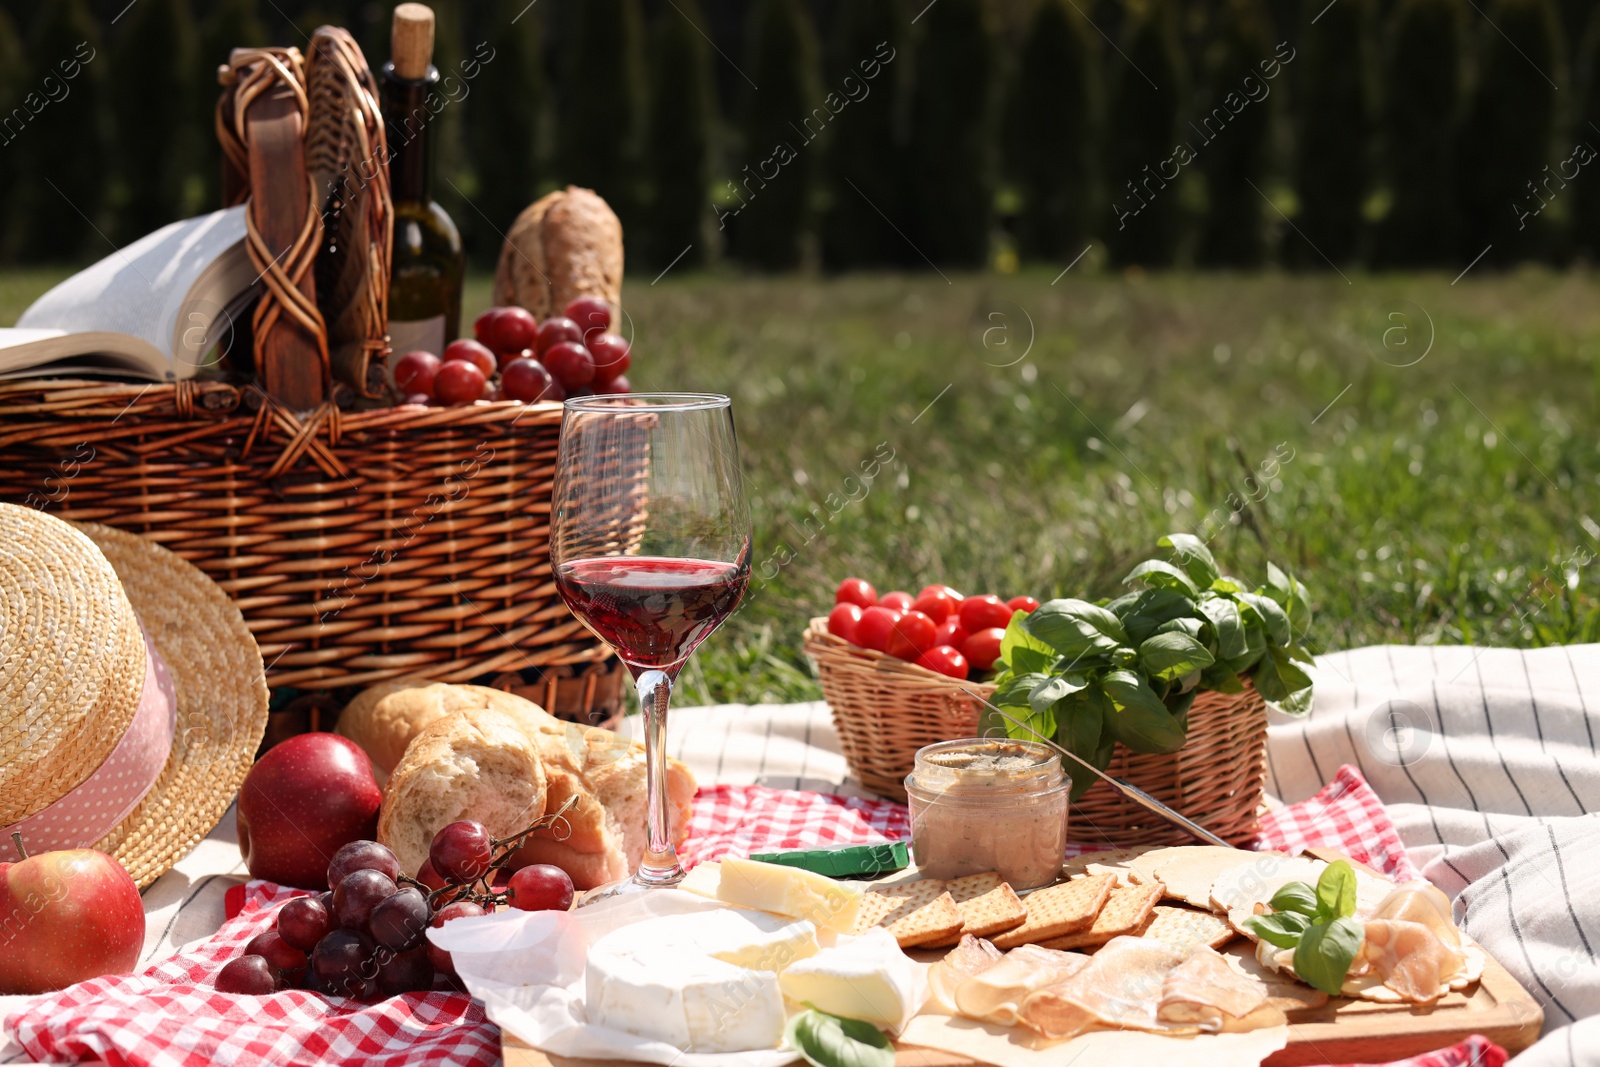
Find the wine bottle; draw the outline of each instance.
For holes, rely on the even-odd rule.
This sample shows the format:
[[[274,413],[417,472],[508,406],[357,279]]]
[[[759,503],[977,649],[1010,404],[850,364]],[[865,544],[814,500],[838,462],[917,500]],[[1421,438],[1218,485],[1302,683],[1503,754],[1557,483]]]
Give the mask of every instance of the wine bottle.
[[[392,28],[392,57],[382,70],[381,107],[387,129],[390,183],[394,209],[394,229],[389,298],[389,330],[394,357],[419,349],[440,355],[448,342],[458,336],[465,263],[462,243],[457,227],[432,196],[434,132],[429,126],[436,113],[427,106],[441,76],[433,65],[434,12],[424,4],[403,3],[395,7]]]

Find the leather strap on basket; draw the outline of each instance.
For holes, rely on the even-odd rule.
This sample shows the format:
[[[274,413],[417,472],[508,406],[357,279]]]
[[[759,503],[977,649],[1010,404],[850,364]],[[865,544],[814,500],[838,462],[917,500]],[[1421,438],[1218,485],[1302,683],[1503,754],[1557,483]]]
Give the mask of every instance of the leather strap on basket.
[[[387,303],[392,246],[393,214],[389,183],[387,137],[379,106],[377,83],[356,40],[343,28],[323,25],[311,37],[306,69],[310,114],[306,137],[307,164],[330,232],[316,267],[318,299],[326,318],[333,376],[367,398],[383,397],[389,391],[386,363],[390,345],[387,335]]]
[[[266,230],[283,230],[284,219],[269,215],[266,190],[252,187],[246,218],[248,252],[266,287],[252,318],[257,370],[268,390],[299,409],[316,406],[326,398],[329,361],[326,326],[315,300],[312,271],[323,234],[319,199],[309,180],[300,174],[308,194],[297,234],[277,251]],[[218,73],[226,92],[219,103],[218,132],[229,168],[243,166],[245,174],[251,172],[252,122],[264,114],[251,115],[252,105],[277,97],[286,99],[298,117],[298,131],[304,130],[309,110],[302,57],[298,49],[292,48],[235,49],[228,66]],[[274,335],[274,330],[296,329],[310,345],[308,354],[287,335]],[[315,368],[294,365],[308,356],[316,361]],[[257,157],[254,168],[260,173],[263,161]]]

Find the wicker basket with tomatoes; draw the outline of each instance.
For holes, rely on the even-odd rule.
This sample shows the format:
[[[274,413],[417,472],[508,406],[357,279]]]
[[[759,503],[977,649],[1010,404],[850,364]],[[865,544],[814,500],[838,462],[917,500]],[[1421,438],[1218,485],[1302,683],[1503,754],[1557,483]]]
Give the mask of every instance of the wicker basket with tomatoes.
[[[851,577],[840,584],[830,616],[812,620],[805,635],[851,768],[869,789],[900,799],[918,747],[976,734],[1052,740],[1072,753],[1074,840],[1132,846],[1182,840],[1182,835],[1085,771],[1081,762],[1131,782],[1220,836],[1242,844],[1255,835],[1265,769],[1266,706],[1301,715],[1311,704],[1310,654],[1301,643],[1312,619],[1305,587],[1270,563],[1265,584],[1255,588],[1221,573],[1203,541],[1174,533],[1160,540],[1172,558],[1146,560],[1128,574],[1125,594],[1104,600],[964,597],[946,585],[929,585],[914,599],[902,592],[877,597],[868,582]]]

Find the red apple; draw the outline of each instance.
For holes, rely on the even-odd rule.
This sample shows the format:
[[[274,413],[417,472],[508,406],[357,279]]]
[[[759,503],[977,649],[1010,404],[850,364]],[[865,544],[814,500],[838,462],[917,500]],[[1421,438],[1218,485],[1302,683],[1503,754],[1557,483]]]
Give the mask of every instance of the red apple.
[[[146,930],[139,890],[125,869],[113,857],[90,848],[47,852],[5,865],[0,872],[0,925],[4,928],[7,947],[0,955],[0,994],[36,994],[57,990],[81,981],[106,975],[130,973],[138,963]]]
[[[382,795],[367,755],[356,744],[337,734],[321,732],[298,735],[273,747],[252,766],[240,790],[237,817],[239,845],[251,877],[307,889],[327,889],[326,872],[334,852],[351,841],[376,839],[376,823]]]

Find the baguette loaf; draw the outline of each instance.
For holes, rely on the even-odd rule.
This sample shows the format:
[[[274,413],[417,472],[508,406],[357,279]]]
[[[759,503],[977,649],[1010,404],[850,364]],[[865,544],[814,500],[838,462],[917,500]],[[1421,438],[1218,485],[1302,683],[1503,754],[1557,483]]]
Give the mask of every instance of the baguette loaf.
[[[377,685],[357,696],[342,714],[337,730],[367,751],[381,776],[393,768],[388,793],[412,789],[412,778],[425,774],[407,746],[441,721],[474,712],[496,712],[513,721],[537,752],[544,778],[545,810],[555,810],[575,795],[579,802],[566,818],[567,826],[535,835],[519,852],[515,864],[552,863],[566,870],[580,890],[624,878],[637,868],[646,846],[645,815],[647,800],[643,746],[600,728],[582,726],[560,720],[519,696],[486,687],[415,682],[394,682]],[[688,767],[676,760],[668,760],[669,819],[675,845],[686,839],[691,803],[698,785]],[[423,847],[439,826],[404,831],[400,824],[421,808],[398,807],[387,829],[393,837],[428,834]]]
[[[520,716],[529,709],[552,722],[558,721],[525,699],[503,691],[481,686],[409,681],[379,683],[358,694],[342,712],[335,731],[358,744],[371,759],[380,784],[385,784],[413,738],[436,719],[455,711],[492,708]]]
[[[493,299],[497,306],[517,304],[532,312],[539,321],[561,313],[570,301],[581,295],[599,296],[619,309],[624,257],[622,225],[605,201],[591,190],[571,186],[541,198],[520,214],[509,231],[497,264]]]
[[[516,718],[491,708],[463,709],[440,717],[417,734],[394,770],[380,810],[377,838],[397,856],[402,871],[414,875],[428,857],[433,836],[447,824],[464,819],[478,820],[498,839],[518,834],[546,812],[547,782],[538,749]]]

